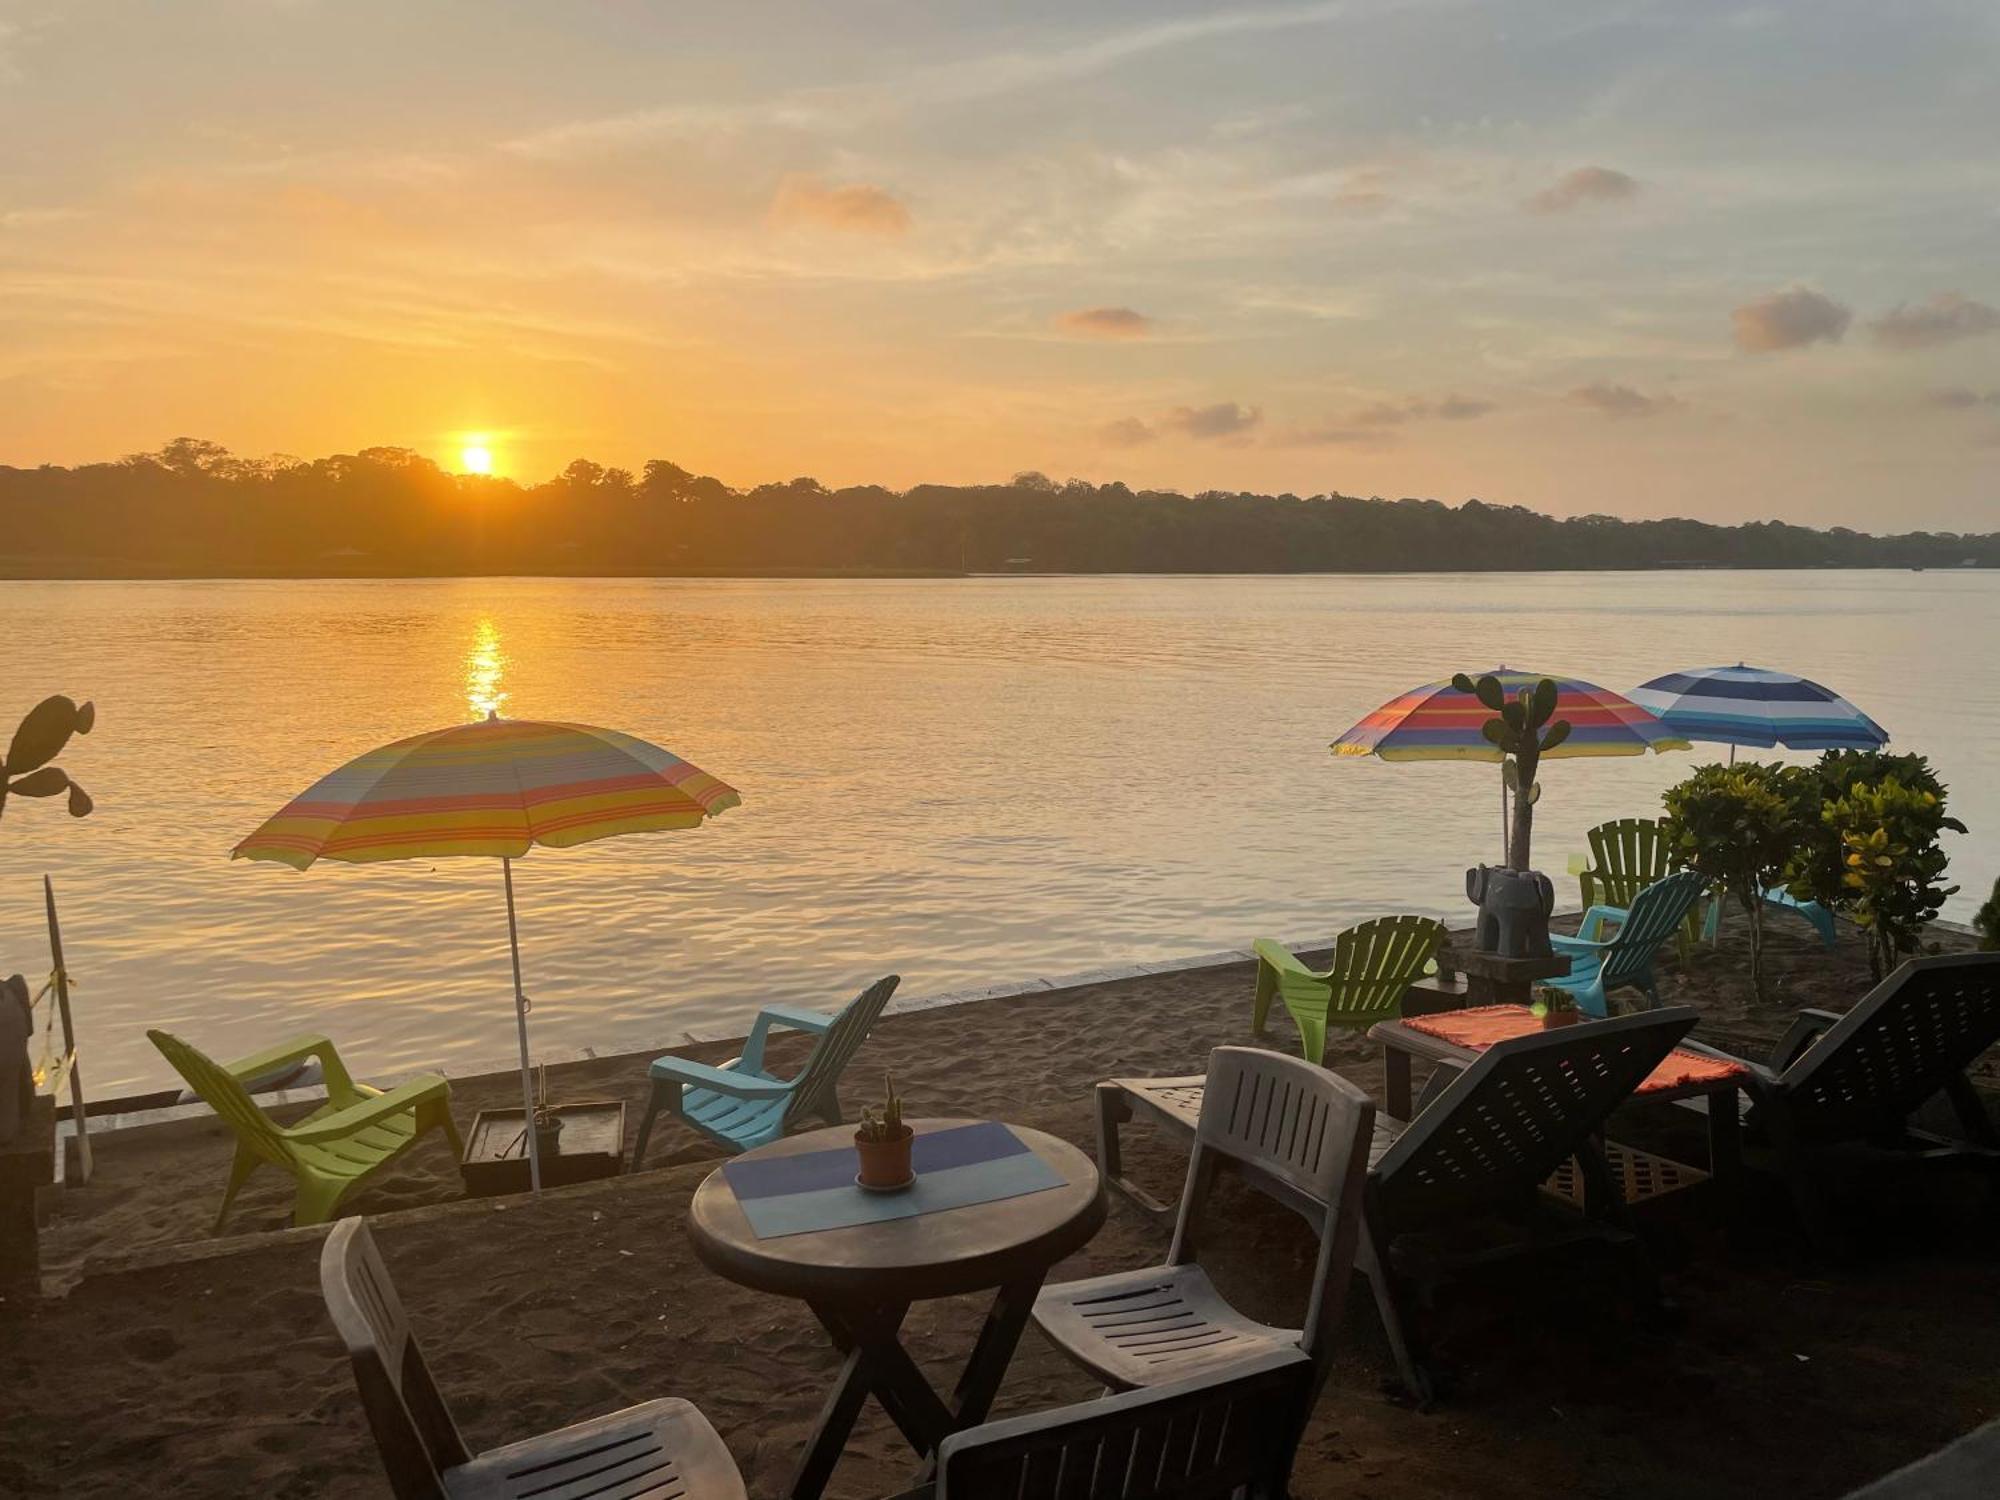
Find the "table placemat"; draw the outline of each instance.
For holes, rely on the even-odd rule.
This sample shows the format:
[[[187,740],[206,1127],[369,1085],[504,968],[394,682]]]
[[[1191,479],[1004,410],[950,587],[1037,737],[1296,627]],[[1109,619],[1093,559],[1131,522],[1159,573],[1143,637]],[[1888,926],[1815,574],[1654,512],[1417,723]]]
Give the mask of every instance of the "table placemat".
[[[1527,1007],[1503,1004],[1475,1007],[1402,1019],[1402,1025],[1468,1050],[1483,1051],[1498,1042],[1543,1031],[1541,1020]],[[1699,1083],[1719,1084],[1748,1076],[1743,1067],[1676,1047],[1634,1091],[1640,1094],[1663,1091]]]
[[[911,1145],[916,1180],[910,1188],[894,1193],[873,1193],[856,1186],[857,1154],[851,1146],[725,1163],[722,1170],[756,1236],[765,1239],[911,1217],[1016,1197],[1063,1186],[1064,1179],[1002,1122],[983,1122],[917,1134]]]

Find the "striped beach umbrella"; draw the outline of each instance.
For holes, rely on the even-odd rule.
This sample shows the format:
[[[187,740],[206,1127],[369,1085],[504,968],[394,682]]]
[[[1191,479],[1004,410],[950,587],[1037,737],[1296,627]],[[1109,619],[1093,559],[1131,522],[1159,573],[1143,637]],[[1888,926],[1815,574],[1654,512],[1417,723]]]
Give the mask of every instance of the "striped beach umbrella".
[[[740,802],[732,787],[665,750],[618,731],[575,724],[504,720],[490,713],[487,719],[421,734],[370,751],[324,776],[234,847],[232,858],[275,861],[302,871],[321,858],[354,863],[462,856],[498,857],[503,866],[531,1184],[540,1190],[539,1152],[531,1125],[533,1110],[526,1018],[529,1002],[523,988],[511,864],[535,845],[559,849],[623,834],[690,828]]]
[[[1630,697],[1658,715],[1676,733],[1690,740],[1763,748],[1782,747],[1807,750],[1880,748],[1889,741],[1887,732],[1849,701],[1818,683],[1797,675],[1740,664],[1665,674],[1633,690]]]
[[[1345,756],[1375,755],[1387,760],[1457,759],[1499,762],[1503,752],[1483,737],[1482,726],[1495,715],[1472,694],[1457,690],[1448,679],[1407,691],[1366,716],[1332,743],[1335,754]],[[1688,743],[1643,706],[1622,695],[1580,679],[1553,677],[1558,695],[1553,717],[1571,722],[1570,737],[1546,753],[1548,758],[1645,754],[1646,750],[1688,749]],[[1501,668],[1492,670],[1510,701],[1549,675]]]

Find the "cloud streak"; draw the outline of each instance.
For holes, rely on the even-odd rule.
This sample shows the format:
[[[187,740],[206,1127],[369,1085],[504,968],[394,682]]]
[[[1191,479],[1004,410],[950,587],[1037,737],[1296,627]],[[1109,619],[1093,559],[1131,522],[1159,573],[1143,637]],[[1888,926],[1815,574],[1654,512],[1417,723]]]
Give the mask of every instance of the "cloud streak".
[[[1749,353],[1766,353],[1804,347],[1817,342],[1839,342],[1852,320],[1851,309],[1810,288],[1797,286],[1756,299],[1736,308],[1731,315],[1734,338],[1739,349]]]
[[[1185,406],[1175,408],[1161,420],[1166,429],[1192,439],[1208,441],[1241,437],[1260,425],[1263,419],[1262,408],[1245,407],[1235,402],[1225,402],[1197,408]]]
[[[1115,340],[1128,340],[1148,337],[1154,330],[1154,320],[1129,307],[1115,306],[1078,309],[1060,314],[1053,321],[1060,331],[1080,337]]]
[[[1917,305],[1900,304],[1869,326],[1877,345],[1899,351],[1914,351],[1936,347],[2000,331],[2000,310],[1953,292],[1942,292]]]
[[[1612,419],[1648,418],[1680,408],[1682,404],[1678,399],[1665,395],[1649,396],[1628,385],[1599,381],[1573,389],[1565,399]]]
[[[1563,213],[1582,206],[1612,203],[1631,199],[1639,193],[1640,185],[1636,179],[1621,171],[1601,166],[1591,165],[1576,168],[1526,200],[1525,206],[1532,212],[1542,214]]]
[[[829,185],[814,177],[792,177],[781,185],[770,209],[773,222],[785,227],[802,225],[844,232],[897,237],[909,230],[911,219],[906,205],[884,188],[870,184]]]

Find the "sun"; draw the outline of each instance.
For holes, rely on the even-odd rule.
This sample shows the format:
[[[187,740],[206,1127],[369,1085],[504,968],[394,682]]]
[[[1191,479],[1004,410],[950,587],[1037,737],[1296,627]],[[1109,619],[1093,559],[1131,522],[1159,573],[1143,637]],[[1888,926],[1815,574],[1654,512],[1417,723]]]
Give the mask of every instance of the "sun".
[[[470,443],[463,447],[460,454],[460,465],[462,472],[479,475],[488,475],[492,473],[493,465],[493,456],[490,448],[482,443]]]

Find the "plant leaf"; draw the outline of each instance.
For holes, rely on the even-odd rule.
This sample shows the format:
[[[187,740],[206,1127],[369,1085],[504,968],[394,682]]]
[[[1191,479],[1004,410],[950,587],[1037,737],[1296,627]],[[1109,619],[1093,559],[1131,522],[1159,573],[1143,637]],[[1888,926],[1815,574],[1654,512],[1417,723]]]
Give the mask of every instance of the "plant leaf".
[[[1557,720],[1548,726],[1540,745],[1541,751],[1546,752],[1564,743],[1571,734],[1572,726],[1569,720]]]
[[[1505,701],[1504,692],[1497,678],[1489,674],[1480,678],[1475,687],[1476,694],[1482,704],[1491,710],[1500,711]]]
[[[1484,722],[1481,727],[1482,736],[1490,742],[1504,748],[1508,730],[1501,720],[1490,719]]]
[[[70,782],[67,812],[74,818],[81,818],[90,814],[94,807],[93,801],[79,785]]]
[[[1558,692],[1555,682],[1548,678],[1543,678],[1533,688],[1532,705],[1534,722],[1538,724],[1546,722],[1552,715],[1556,705]]]
[[[30,772],[46,764],[57,756],[76,729],[79,712],[72,700],[63,695],[55,695],[43,700],[24,717],[14,734],[6,758],[8,769],[14,772]]]
[[[59,768],[51,766],[30,773],[10,782],[8,788],[9,794],[30,797],[48,797],[57,795],[68,789],[71,784],[67,775]]]

